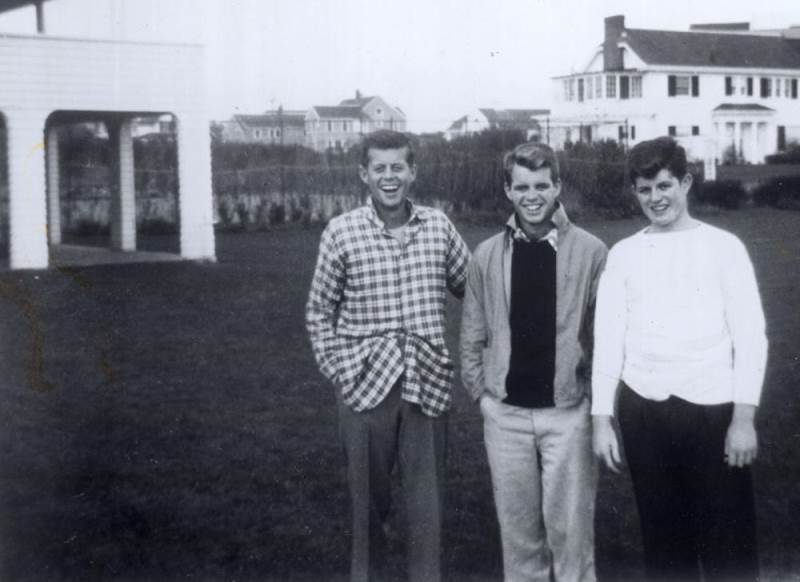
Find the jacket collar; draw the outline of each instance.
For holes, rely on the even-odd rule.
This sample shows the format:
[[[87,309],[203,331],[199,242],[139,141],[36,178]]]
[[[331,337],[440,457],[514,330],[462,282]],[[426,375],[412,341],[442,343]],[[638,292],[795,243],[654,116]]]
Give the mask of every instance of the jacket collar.
[[[569,227],[571,223],[562,204],[559,201],[550,221],[553,228],[538,240],[547,240],[556,250],[559,237],[562,236]],[[530,241],[530,238],[518,224],[516,214],[513,212],[506,223],[506,231],[508,235],[506,239],[508,245],[514,240],[519,240]]]

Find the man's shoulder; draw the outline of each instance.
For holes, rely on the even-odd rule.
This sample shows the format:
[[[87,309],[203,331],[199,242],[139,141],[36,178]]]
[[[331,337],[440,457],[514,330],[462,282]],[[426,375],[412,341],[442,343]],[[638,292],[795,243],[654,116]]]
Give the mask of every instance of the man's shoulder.
[[[573,234],[580,243],[580,244],[585,246],[589,249],[595,251],[607,251],[607,245],[598,237],[582,227],[578,226],[573,223],[571,227]]]
[[[414,210],[421,219],[428,221],[437,226],[451,226],[452,222],[445,212],[443,210],[430,206],[422,205],[414,202]]]
[[[488,258],[492,251],[505,243],[506,234],[505,230],[497,233],[482,241],[477,245],[473,254],[477,259],[482,260]]]

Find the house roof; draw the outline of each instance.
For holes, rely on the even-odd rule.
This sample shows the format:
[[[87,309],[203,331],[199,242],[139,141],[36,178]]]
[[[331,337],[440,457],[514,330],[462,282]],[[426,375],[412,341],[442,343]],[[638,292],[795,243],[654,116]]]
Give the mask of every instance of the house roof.
[[[691,32],[633,29],[627,29],[617,40],[627,42],[639,57],[648,64],[655,65],[773,68],[783,69],[800,68],[800,41],[781,37],[752,34],[735,34],[719,32]]]
[[[713,111],[774,111],[773,109],[760,104],[751,103],[747,104],[736,104],[724,103],[716,107]]]
[[[319,116],[323,118],[345,118],[360,119],[362,106],[343,106],[315,106],[313,107]]]
[[[305,121],[304,122],[305,112],[283,112],[280,117],[276,112],[271,111],[260,115],[252,115],[240,114],[234,115],[234,119],[241,124],[253,127],[275,127],[282,124],[285,127],[304,127]]]
[[[37,3],[35,0],[0,0],[0,13],[9,11],[29,5],[33,5]]]
[[[486,108],[479,109],[491,124],[495,124],[501,127],[533,128],[538,124],[531,116],[549,113],[549,110],[541,109],[508,109],[498,110]]]
[[[448,128],[448,130],[460,131],[465,124],[467,120],[467,116],[466,115],[459,118],[452,123]]]
[[[340,102],[339,106],[353,106],[357,107],[362,108],[375,98],[373,95],[368,97],[359,97],[351,99],[346,99]]]

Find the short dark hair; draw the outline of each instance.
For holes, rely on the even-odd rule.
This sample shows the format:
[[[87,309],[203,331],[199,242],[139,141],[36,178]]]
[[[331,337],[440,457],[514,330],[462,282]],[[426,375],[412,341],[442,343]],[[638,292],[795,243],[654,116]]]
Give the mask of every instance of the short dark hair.
[[[410,167],[415,164],[415,153],[413,145],[409,137],[403,133],[391,130],[378,130],[368,134],[363,137],[361,147],[361,165],[366,168],[369,163],[369,150],[374,149],[381,150],[398,149],[407,148],[406,160]]]
[[[630,182],[634,184],[637,178],[642,177],[648,179],[654,178],[662,169],[666,169],[679,179],[683,179],[688,171],[688,167],[685,149],[670,137],[665,136],[641,142],[632,148],[628,155],[629,175]]]
[[[503,168],[504,178],[506,186],[510,186],[512,179],[512,172],[514,165],[519,165],[533,171],[543,168],[550,168],[552,183],[557,184],[560,180],[560,175],[558,159],[552,148],[545,144],[532,142],[517,145],[513,150],[506,153],[503,159]]]

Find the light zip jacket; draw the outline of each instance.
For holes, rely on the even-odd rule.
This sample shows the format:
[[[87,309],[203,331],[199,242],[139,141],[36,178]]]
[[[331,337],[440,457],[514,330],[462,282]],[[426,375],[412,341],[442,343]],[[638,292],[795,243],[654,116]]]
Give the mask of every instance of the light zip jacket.
[[[507,396],[506,385],[511,350],[510,311],[511,269],[516,223],[513,215],[503,231],[481,243],[475,250],[467,272],[467,282],[462,315],[460,346],[462,381],[473,399],[477,399],[486,391],[502,401]],[[554,388],[555,407],[568,407],[579,403],[590,391],[593,313],[598,281],[605,262],[608,247],[596,237],[571,223],[560,204],[551,219],[558,233],[554,238],[551,233],[545,237],[556,249],[556,354]]]

